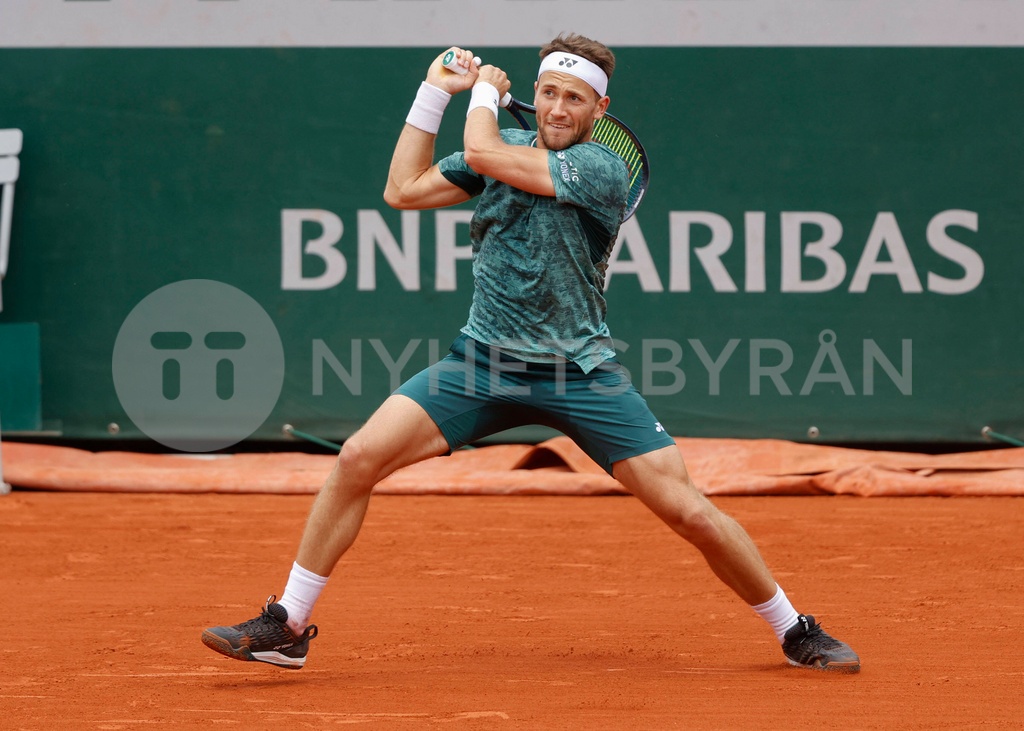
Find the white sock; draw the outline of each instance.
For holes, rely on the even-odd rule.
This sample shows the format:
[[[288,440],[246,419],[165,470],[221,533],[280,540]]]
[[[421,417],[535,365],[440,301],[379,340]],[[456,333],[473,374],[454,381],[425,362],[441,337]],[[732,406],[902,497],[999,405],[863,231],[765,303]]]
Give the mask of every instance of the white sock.
[[[284,593],[278,603],[286,609],[288,613],[287,625],[295,632],[301,635],[307,627],[314,605],[327,582],[329,578],[317,575],[301,567],[296,561],[293,564]]]
[[[784,642],[786,631],[796,624],[799,616],[781,588],[777,586],[777,591],[774,597],[767,602],[752,607],[752,609],[768,622],[775,633],[780,644]]]

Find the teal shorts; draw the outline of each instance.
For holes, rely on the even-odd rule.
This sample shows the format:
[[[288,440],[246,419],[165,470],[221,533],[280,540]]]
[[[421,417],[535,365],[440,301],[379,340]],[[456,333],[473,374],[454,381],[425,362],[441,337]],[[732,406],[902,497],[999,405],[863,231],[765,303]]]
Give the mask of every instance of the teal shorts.
[[[415,400],[438,426],[452,450],[507,429],[525,425],[543,425],[557,430],[570,437],[599,465],[611,475],[614,462],[676,444],[652,413],[645,400],[633,385],[624,367],[615,359],[607,360],[588,374],[571,362],[530,364],[461,334],[452,345],[446,357],[412,377],[394,392]]]

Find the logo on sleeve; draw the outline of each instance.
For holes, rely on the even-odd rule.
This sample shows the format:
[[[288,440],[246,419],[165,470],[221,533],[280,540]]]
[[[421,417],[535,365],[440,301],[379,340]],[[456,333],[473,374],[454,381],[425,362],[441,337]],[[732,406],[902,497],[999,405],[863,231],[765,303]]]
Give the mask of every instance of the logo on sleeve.
[[[561,177],[567,182],[579,182],[580,178],[579,172],[577,168],[569,163],[564,152],[565,151],[558,151],[555,156],[559,161],[559,166]]]

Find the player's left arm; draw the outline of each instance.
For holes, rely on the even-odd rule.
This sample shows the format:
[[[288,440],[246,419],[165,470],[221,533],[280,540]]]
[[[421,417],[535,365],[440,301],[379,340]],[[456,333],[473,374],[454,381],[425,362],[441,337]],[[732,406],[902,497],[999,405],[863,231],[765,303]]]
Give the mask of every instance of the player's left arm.
[[[464,149],[466,163],[478,174],[490,177],[522,190],[539,195],[554,197],[556,193],[550,170],[547,151],[527,146],[506,144],[501,138],[496,117],[493,111],[483,107],[472,109],[467,117],[464,134]],[[478,80],[492,84],[499,90],[499,97],[507,91],[509,84],[503,71],[492,66],[482,66]]]
[[[467,119],[464,144],[466,163],[479,174],[493,178],[524,191],[543,196],[555,197],[555,189],[548,162],[548,151],[521,145],[509,145],[501,139],[496,119],[487,109],[479,108],[472,111]]]

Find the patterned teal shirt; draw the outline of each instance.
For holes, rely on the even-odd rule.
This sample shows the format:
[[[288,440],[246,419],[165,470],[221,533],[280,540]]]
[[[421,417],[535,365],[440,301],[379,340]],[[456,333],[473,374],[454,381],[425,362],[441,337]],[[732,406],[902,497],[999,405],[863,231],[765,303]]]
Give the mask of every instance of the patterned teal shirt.
[[[464,334],[528,362],[573,361],[587,373],[615,354],[606,320],[606,303],[603,292],[608,259],[616,239],[629,189],[626,164],[607,147],[594,141],[547,153],[556,196],[539,196],[476,173],[466,164],[461,151],[441,160],[439,166],[444,177],[473,195],[480,195],[470,227],[473,252],[474,294]],[[512,129],[500,131],[506,144],[533,145],[537,133]]]

